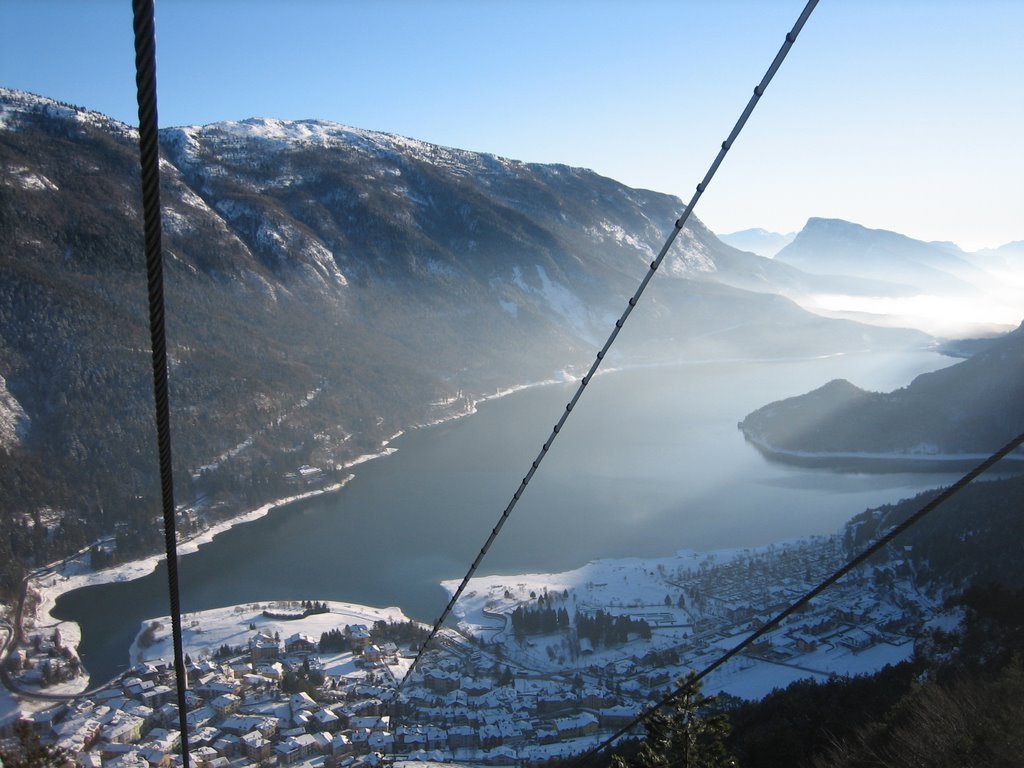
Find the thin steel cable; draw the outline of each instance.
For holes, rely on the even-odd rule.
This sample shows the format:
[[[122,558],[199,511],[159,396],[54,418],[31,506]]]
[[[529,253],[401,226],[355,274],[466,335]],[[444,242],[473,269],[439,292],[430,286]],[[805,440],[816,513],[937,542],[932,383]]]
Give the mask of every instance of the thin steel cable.
[[[168,385],[163,281],[156,75],[154,0],[133,0],[133,21],[135,48],[136,81],[139,119],[139,137],[145,248],[147,268],[156,429],[158,446],[170,610],[172,629],[183,768],[189,768],[189,755],[186,700],[186,673],[184,668],[178,579]]]
[[[1012,452],[1024,444],[1024,433],[1021,433],[928,502],[920,509],[901,523],[892,527],[889,531],[841,567],[735,646],[721,655],[684,683],[642,712],[627,725],[581,756],[574,764],[579,765],[598,754],[658,710],[671,703],[678,697],[694,690],[696,684],[776,627],[783,621],[865,562],[895,539],[962,490],[974,480]]]
[[[607,353],[681,230],[753,111],[756,105],[781,65],[819,0],[808,0],[804,8],[766,72],[754,90],[753,94],[715,158],[682,214],[676,221],[666,241],[646,273],[605,343],[598,353],[588,372],[580,381],[579,386],[506,507],[461,582],[419,649],[411,665],[393,693],[396,699],[420,662],[424,653],[449,615],[518,502],[590,381],[599,368]]]

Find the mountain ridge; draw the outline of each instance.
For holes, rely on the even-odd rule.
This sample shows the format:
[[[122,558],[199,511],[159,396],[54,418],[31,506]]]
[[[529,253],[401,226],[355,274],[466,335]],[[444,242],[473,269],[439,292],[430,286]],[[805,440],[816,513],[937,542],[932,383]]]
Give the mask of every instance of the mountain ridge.
[[[325,480],[335,479],[346,461],[378,451],[382,442],[403,429],[463,412],[478,394],[588,366],[682,208],[678,198],[628,187],[584,169],[524,163],[361,131],[354,146],[283,141],[288,132],[320,136],[346,128],[266,119],[241,127],[168,128],[160,133],[168,345],[178,498],[185,503],[203,499],[203,515],[222,516],[293,493],[297,466],[320,466]],[[38,563],[116,530],[125,554],[159,545],[150,521],[156,500],[151,441],[152,413],[138,168],[134,128],[87,110],[3,88],[0,92],[0,321],[0,361],[5,419],[18,425],[3,430],[4,472],[0,484],[0,561]],[[923,335],[821,319],[769,290],[815,282],[796,269],[725,246],[693,217],[611,356],[616,365],[677,359],[681,356],[819,354],[926,342]],[[43,509],[56,510],[52,524],[40,522]],[[253,142],[239,134],[254,130],[265,137]]]
[[[811,217],[792,242],[777,253],[774,259],[814,273],[836,273],[914,286],[924,293],[948,295],[978,292],[978,282],[984,283],[986,275],[966,258],[967,254],[951,243],[924,242],[885,229],[872,229],[846,220]]]
[[[875,454],[889,455],[888,463],[898,465],[900,456],[926,468],[930,461],[936,469],[951,466],[950,461],[960,455],[973,465],[1024,430],[1024,400],[1021,396],[1024,379],[1024,323],[1017,329],[988,343],[963,362],[916,377],[909,385],[890,393],[867,392],[845,380],[835,380],[809,393],[771,403],[747,415],[738,425],[748,440],[769,457],[782,461],[847,466],[858,461],[875,462]]]

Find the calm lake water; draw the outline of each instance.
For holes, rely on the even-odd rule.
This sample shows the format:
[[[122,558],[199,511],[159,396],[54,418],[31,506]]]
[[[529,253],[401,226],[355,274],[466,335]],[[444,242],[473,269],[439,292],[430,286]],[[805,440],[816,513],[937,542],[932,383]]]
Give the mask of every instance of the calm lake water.
[[[679,550],[761,545],[815,533],[832,533],[857,512],[951,482],[954,474],[848,474],[769,463],[744,440],[736,425],[750,411],[773,400],[802,393],[840,376],[868,389],[887,391],[908,384],[915,375],[954,363],[952,359],[921,351],[908,353],[875,353],[796,361],[709,363],[616,372],[595,379],[481,567],[481,573],[549,572],[573,568],[599,557],[660,556]],[[329,599],[379,606],[397,605],[417,620],[433,621],[447,602],[439,581],[463,576],[576,387],[552,384],[486,403],[471,417],[406,434],[394,443],[399,452],[358,467],[355,480],[337,494],[295,503],[254,522],[235,527],[180,561],[181,604],[185,612],[265,599]],[[81,589],[59,598],[55,615],[80,622],[84,634],[80,652],[95,681],[108,679],[128,665],[128,647],[143,619],[168,613],[164,568],[143,579]]]

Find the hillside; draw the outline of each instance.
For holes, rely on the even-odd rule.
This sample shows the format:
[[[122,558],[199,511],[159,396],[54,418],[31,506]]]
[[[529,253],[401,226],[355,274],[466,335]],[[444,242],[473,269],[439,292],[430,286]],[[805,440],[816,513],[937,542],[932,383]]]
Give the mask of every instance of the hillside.
[[[943,459],[961,457],[977,463],[979,456],[998,449],[1024,429],[1024,323],[1020,328],[988,344],[968,359],[947,368],[918,376],[910,385],[890,393],[867,392],[844,380],[833,381],[812,392],[766,405],[743,418],[739,425],[747,439],[772,458],[788,461],[847,465],[858,460],[878,459],[881,464],[897,464],[899,458],[937,467],[947,464]]]
[[[531,164],[323,122],[256,120],[163,130],[160,136],[171,396],[178,501],[200,504],[203,516],[225,516],[295,491],[297,468],[310,464],[328,481],[345,461],[375,451],[400,429],[465,413],[479,394],[547,378],[588,365],[683,206],[675,197],[629,188],[585,169]],[[114,531],[125,555],[157,546],[157,490],[135,129],[88,110],[17,91],[0,89],[0,413],[0,530],[0,559],[13,575],[12,562],[41,562]],[[731,249],[692,218],[615,351],[616,364],[706,356],[806,355],[921,343],[922,335],[821,319],[768,291],[800,292],[818,281],[789,266]]]

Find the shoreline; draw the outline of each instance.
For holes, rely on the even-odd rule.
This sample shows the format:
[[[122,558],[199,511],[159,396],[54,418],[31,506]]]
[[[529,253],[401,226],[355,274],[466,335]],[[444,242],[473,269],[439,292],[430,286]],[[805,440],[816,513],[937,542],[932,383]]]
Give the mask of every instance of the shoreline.
[[[165,553],[154,554],[98,571],[93,570],[81,561],[86,549],[64,559],[35,570],[26,578],[26,590],[30,590],[39,598],[33,609],[22,616],[22,626],[26,629],[59,629],[67,644],[77,650],[81,640],[81,629],[77,622],[58,619],[51,614],[57,601],[63,595],[86,587],[119,582],[128,582],[148,576],[167,558]],[[469,405],[465,410],[401,429],[382,442],[380,451],[359,456],[335,466],[335,471],[344,471],[376,459],[390,456],[399,450],[390,444],[409,430],[427,428],[454,421],[477,413],[479,405],[530,389],[577,381],[566,368],[560,377],[509,386],[488,394],[468,399]],[[350,472],[341,481],[319,488],[273,500],[258,507],[221,521],[199,533],[177,544],[178,557],[194,553],[217,536],[237,526],[260,519],[274,511],[301,501],[338,492],[356,477]],[[87,669],[83,668],[84,674],[74,682],[55,687],[54,693],[78,694],[95,687]]]
[[[36,571],[28,577],[28,585],[40,599],[33,611],[22,618],[25,628],[48,628],[59,627],[69,646],[77,648],[81,640],[81,630],[77,622],[58,620],[51,613],[60,596],[85,587],[116,582],[127,582],[147,576],[158,566],[165,554],[155,554],[100,571],[93,571],[81,561],[84,551]],[[464,409],[401,429],[382,442],[380,450],[374,453],[364,454],[334,467],[335,471],[350,469],[374,459],[391,455],[399,450],[390,444],[410,430],[426,428],[457,420],[476,413],[482,404],[530,389],[561,384],[578,384],[583,371],[568,365],[550,378],[500,388],[489,394],[466,397]],[[236,526],[259,519],[273,511],[300,501],[337,492],[346,486],[356,475],[350,473],[339,482],[320,488],[280,498],[222,521],[178,545],[178,556],[194,553],[203,545]],[[793,362],[871,352],[867,350],[853,350],[820,355],[764,358],[744,358],[685,360],[669,360],[643,364],[610,366],[596,371],[595,377],[635,369],[669,368],[750,362]],[[84,691],[90,686],[88,681],[78,687]]]
[[[836,451],[818,452],[779,448],[758,437],[752,435],[738,425],[746,441],[768,459],[791,465],[803,467],[832,469],[838,471],[869,472],[873,474],[897,473],[910,471],[943,473],[968,471],[991,457],[991,453],[904,453],[857,451]],[[1000,462],[1014,462],[1014,468],[1024,463],[1024,452],[1007,454]]]

